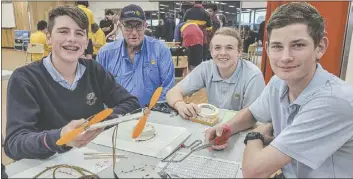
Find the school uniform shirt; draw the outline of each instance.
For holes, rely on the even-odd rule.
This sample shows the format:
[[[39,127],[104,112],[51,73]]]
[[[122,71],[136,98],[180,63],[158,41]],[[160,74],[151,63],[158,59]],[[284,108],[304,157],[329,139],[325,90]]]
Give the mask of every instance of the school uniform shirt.
[[[249,108],[256,120],[265,123],[272,122],[275,138],[270,144],[279,151],[292,158],[291,162],[282,168],[282,172],[286,178],[353,178],[353,172],[352,168],[353,160],[353,87],[332,74],[323,69],[321,65],[317,64],[316,72],[310,82],[296,99],[292,102],[289,101],[289,91],[287,83],[276,76],[272,77],[261,95]]]
[[[93,54],[96,55],[97,55],[98,52],[100,48],[106,44],[106,40],[105,35],[101,28],[99,28],[96,33],[93,33],[92,36],[92,40],[95,44],[99,44],[101,46],[99,47],[93,46]]]
[[[136,98],[128,93],[125,89],[115,82],[114,77],[95,61],[79,59],[74,81],[71,85],[66,81],[54,67],[50,59],[50,55],[44,59],[16,69],[9,80],[7,98],[7,120],[5,146],[4,148],[6,155],[15,160],[25,159],[45,159],[57,153],[67,152],[71,147],[60,146],[56,145],[56,141],[60,138],[61,129],[71,121],[83,118],[85,119],[103,110],[106,106],[113,109],[113,115],[124,115],[139,108],[138,102]]]

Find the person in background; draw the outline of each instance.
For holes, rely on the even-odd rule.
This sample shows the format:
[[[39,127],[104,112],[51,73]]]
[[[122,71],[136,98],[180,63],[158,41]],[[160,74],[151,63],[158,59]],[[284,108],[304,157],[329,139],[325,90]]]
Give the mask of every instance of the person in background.
[[[116,82],[113,76],[94,60],[87,60],[80,58],[87,46],[88,42],[88,37],[89,21],[85,13],[79,8],[75,6],[60,6],[53,9],[49,12],[48,31],[48,44],[52,45],[52,52],[44,59],[16,69],[11,76],[8,83],[7,100],[7,121],[6,125],[5,154],[14,160],[29,159],[45,159],[57,153],[67,152],[73,148],[79,148],[85,146],[104,130],[102,128],[83,132],[76,137],[69,143],[65,145],[56,145],[57,140],[68,132],[85,124],[90,116],[94,115],[108,107],[113,109],[113,114],[109,117],[111,118],[132,112],[140,108],[137,99]]]
[[[200,28],[203,33],[203,38],[204,36],[203,43],[203,60],[207,60],[210,59],[208,32],[210,30],[212,30],[212,22],[209,13],[204,9],[202,1],[194,1],[194,3],[193,7],[187,10],[184,17],[183,21],[187,23],[188,22],[190,22],[198,24]]]
[[[164,24],[163,28],[165,31],[165,41],[167,42],[171,42],[173,41],[175,26],[175,22],[173,17],[171,13],[170,14],[169,12],[165,14]]]
[[[201,64],[203,57],[203,52],[204,48],[203,45],[204,35],[198,25],[198,24],[191,22],[186,22],[182,27],[180,31],[181,31],[181,36],[183,40],[182,45],[182,46],[187,48],[188,65],[188,69],[190,73],[194,68],[200,64]]]
[[[96,56],[99,50],[102,46],[106,44],[106,41],[104,32],[99,28],[98,23],[97,25],[96,23],[92,25],[92,37],[93,49],[94,47],[93,52],[93,59],[96,60]]]
[[[177,25],[181,23],[182,21],[183,23],[183,16],[184,16],[183,12],[178,12],[177,15],[177,17],[175,21],[175,26],[179,26]]]
[[[264,38],[263,40],[264,36],[265,25],[265,21],[264,21],[262,22],[261,22],[258,33],[258,41],[262,43],[264,42]]]
[[[165,100],[165,96],[168,90],[174,86],[175,76],[175,71],[170,50],[165,43],[157,39],[144,35],[147,24],[145,14],[143,10],[139,5],[131,4],[122,9],[120,18],[122,25],[122,30],[124,39],[107,44],[101,48],[97,56],[97,61],[106,69],[115,76],[116,81],[125,88],[133,95],[139,99],[140,106],[144,107],[149,104],[152,95],[158,87],[164,87],[159,101]]]
[[[89,6],[89,5],[88,1],[77,1],[76,3],[77,7],[84,11],[89,21],[88,36],[89,42],[87,47],[85,51],[85,58],[88,59],[92,59],[93,57],[93,49],[92,38],[92,34],[91,25],[95,23],[94,18],[93,12],[88,8]]]
[[[122,38],[123,38],[121,30],[120,17],[119,15],[115,14],[112,10],[108,9],[105,13],[105,19],[109,21],[111,25],[110,30],[108,34],[106,34],[106,39],[109,39],[118,40]]]
[[[42,20],[37,23],[37,30],[35,33],[31,34],[30,39],[30,43],[36,43],[43,44],[44,46],[44,56],[41,54],[32,54],[32,61],[36,61],[40,60],[48,55],[51,48],[47,43],[47,39],[46,35],[47,31],[47,22],[43,20]]]
[[[185,119],[196,117],[200,110],[194,103],[187,104],[183,99],[183,97],[194,93],[203,88],[206,88],[209,103],[219,108],[224,109],[234,110],[238,111],[251,105],[257,98],[265,87],[265,82],[262,73],[257,66],[246,60],[241,59],[240,56],[242,49],[242,45],[239,32],[233,28],[225,27],[218,29],[211,41],[211,50],[212,60],[203,62],[199,65],[180,82],[167,93],[167,101],[169,105],[178,111],[179,115]]]
[[[208,41],[212,41],[211,40],[214,34],[220,27],[221,26],[219,21],[216,15],[217,11],[217,6],[213,4],[214,5],[211,5],[208,9],[207,7],[207,12],[208,12],[211,18],[212,24],[212,31],[211,29],[208,33]]]
[[[244,48],[243,52],[247,53],[250,45],[256,42],[256,38],[257,36],[256,32],[252,31],[250,28],[250,26],[246,25],[244,27]]]
[[[305,2],[294,2],[281,5],[273,11],[266,25],[267,33],[267,41],[265,45],[271,67],[275,75],[271,79],[261,94],[249,107],[242,110],[231,120],[225,123],[207,130],[205,136],[205,141],[212,141],[216,136],[220,136],[224,128],[231,129],[233,134],[255,127],[252,132],[247,134],[244,141],[245,147],[242,163],[242,173],[244,178],[267,178],[280,169],[285,178],[353,178],[352,162],[353,158],[353,87],[341,79],[325,70],[318,62],[325,53],[328,46],[328,39],[325,35],[325,21],[316,8]],[[211,147],[217,149],[224,149],[228,144]],[[257,121],[267,124],[255,126]]]

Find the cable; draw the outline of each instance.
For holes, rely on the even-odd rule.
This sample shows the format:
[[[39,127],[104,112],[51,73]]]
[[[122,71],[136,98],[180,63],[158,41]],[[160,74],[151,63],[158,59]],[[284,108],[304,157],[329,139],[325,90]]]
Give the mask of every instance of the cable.
[[[78,173],[81,174],[81,179],[99,179],[99,176],[83,168],[76,166],[69,165],[63,164],[59,165],[55,165],[50,167],[48,167],[44,170],[33,177],[35,179],[37,178],[46,172],[52,169],[54,169],[53,172],[53,178],[57,178],[55,176],[58,169],[63,168],[68,168],[72,169]],[[91,175],[86,175],[85,172],[90,174]]]

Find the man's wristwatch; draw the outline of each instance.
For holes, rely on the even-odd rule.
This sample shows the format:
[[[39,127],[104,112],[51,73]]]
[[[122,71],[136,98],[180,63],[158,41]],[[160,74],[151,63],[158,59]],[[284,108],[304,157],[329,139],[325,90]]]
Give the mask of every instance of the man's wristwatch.
[[[259,139],[264,143],[264,138],[262,134],[258,132],[251,132],[247,134],[245,138],[244,143],[246,145],[248,140],[252,140]]]

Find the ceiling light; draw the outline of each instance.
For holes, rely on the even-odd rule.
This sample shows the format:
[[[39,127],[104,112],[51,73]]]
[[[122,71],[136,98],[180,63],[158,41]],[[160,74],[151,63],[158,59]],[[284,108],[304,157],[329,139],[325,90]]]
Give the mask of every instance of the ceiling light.
[[[215,1],[215,4],[219,4],[219,2],[217,1]]]
[[[234,8],[236,6],[230,5],[229,6],[229,7],[233,7]]]

